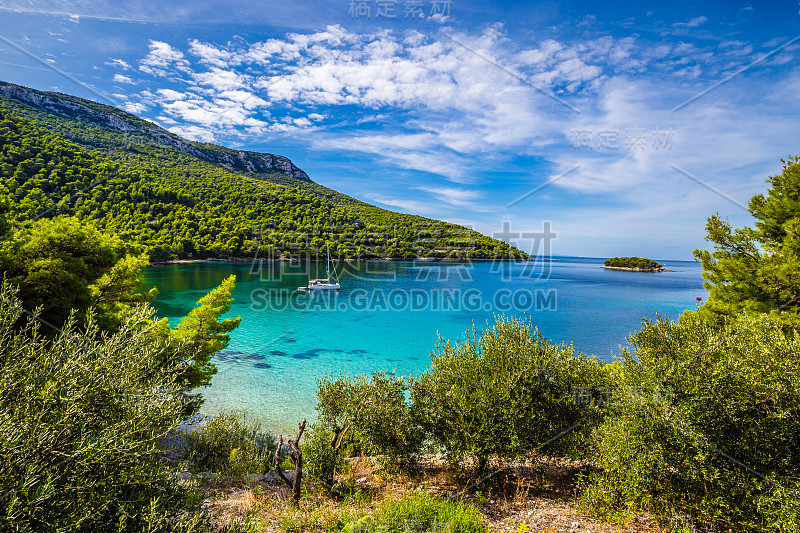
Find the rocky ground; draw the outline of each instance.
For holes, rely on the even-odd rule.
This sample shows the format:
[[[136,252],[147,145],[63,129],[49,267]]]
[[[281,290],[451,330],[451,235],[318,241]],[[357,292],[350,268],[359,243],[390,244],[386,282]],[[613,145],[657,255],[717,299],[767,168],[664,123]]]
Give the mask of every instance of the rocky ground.
[[[449,468],[440,456],[427,456],[420,475],[412,479],[400,476],[386,476],[382,474],[374,458],[357,458],[351,462],[351,470],[342,482],[360,494],[361,498],[338,500],[322,495],[321,490],[307,493],[297,510],[288,503],[288,490],[272,475],[263,476],[248,483],[230,479],[204,482],[210,496],[204,505],[216,515],[220,528],[245,516],[256,517],[264,532],[305,531],[329,531],[335,529],[342,516],[360,512],[369,513],[370,508],[386,497],[397,497],[422,491],[441,496],[462,496],[475,502],[481,509],[493,531],[520,533],[556,532],[583,533],[653,533],[662,531],[653,518],[645,515],[634,518],[624,525],[615,525],[579,512],[573,504],[577,489],[578,472],[587,472],[589,466],[579,462],[542,457],[535,464],[496,465],[500,470],[480,487],[470,487],[468,479]]]

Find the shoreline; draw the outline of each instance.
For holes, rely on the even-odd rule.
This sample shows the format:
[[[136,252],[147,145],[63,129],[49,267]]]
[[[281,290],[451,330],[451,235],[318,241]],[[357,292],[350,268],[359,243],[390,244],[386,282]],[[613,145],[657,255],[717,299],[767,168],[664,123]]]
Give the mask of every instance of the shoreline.
[[[186,264],[210,262],[219,263],[245,263],[249,262],[272,263],[326,262],[326,258],[304,258],[303,261],[284,258],[272,259],[245,257],[230,257],[226,258],[186,259],[174,259],[163,261],[150,262],[147,267],[160,266],[164,266],[174,264]],[[338,261],[352,262],[365,261],[398,262],[403,261],[440,262],[459,263],[486,262],[510,262],[514,261],[529,262],[543,261],[546,262],[556,262],[560,261],[559,259],[547,258],[529,258],[525,259],[503,258],[491,258],[487,259],[481,258],[472,259],[416,257],[414,258],[393,258],[343,259]]]

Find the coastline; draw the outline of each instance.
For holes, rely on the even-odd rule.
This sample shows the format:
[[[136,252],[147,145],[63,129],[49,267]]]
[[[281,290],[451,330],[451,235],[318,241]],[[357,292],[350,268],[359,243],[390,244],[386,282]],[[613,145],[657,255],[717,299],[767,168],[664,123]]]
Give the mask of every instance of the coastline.
[[[448,262],[466,263],[477,262],[489,262],[498,261],[502,262],[521,261],[527,262],[532,261],[556,262],[561,260],[550,258],[529,258],[525,259],[503,258],[490,258],[486,259],[482,258],[466,259],[419,257],[412,258],[385,258],[351,259],[350,258],[339,260],[347,262],[368,261],[383,261],[388,262],[401,261]],[[148,267],[176,264],[186,264],[210,262],[221,263],[243,263],[250,262],[273,263],[284,263],[300,262],[302,261],[285,258],[270,259],[246,257],[229,257],[227,258],[185,259],[176,259],[161,261],[149,262]],[[326,258],[304,258],[302,262],[325,262]]]

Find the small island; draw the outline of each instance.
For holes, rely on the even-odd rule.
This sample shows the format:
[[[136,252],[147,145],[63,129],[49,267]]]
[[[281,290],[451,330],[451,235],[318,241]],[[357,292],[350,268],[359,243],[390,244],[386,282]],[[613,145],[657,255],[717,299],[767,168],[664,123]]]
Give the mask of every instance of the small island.
[[[618,270],[622,270],[640,272],[659,272],[668,271],[659,263],[651,259],[638,257],[616,257],[605,260],[603,268]]]

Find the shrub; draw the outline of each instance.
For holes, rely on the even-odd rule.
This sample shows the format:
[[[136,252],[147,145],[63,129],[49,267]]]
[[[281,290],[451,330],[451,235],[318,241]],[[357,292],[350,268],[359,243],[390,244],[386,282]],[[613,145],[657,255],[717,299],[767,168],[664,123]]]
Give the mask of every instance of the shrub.
[[[185,443],[182,450],[181,458],[189,462],[191,469],[196,472],[204,471],[230,475],[244,475],[271,471],[276,445],[273,436],[261,432],[260,424],[248,422],[245,417],[234,411],[224,411],[215,416],[207,418],[203,421],[201,427],[185,435]]]
[[[600,413],[600,407],[595,400],[583,405],[572,400],[577,388],[595,389],[604,384],[602,366],[597,360],[574,354],[571,347],[551,344],[523,319],[499,317],[494,325],[478,335],[473,327],[462,342],[454,344],[440,340],[432,357],[432,365],[411,387],[415,414],[432,438],[456,461],[474,457],[480,473],[484,470],[491,456],[507,458],[544,446],[549,440],[548,449],[578,450],[582,437]]]
[[[305,436],[301,449],[307,474],[320,483],[329,491],[333,488],[335,472],[341,472],[345,465],[342,454],[337,452],[331,444],[334,438],[334,433],[327,426],[317,423],[311,425]]]
[[[797,532],[800,521],[800,507],[798,498],[800,462],[797,446],[800,438],[800,337],[797,332],[787,332],[771,317],[763,315],[760,320],[743,318],[718,328],[696,313],[684,313],[676,323],[660,319],[655,323],[645,322],[644,328],[629,339],[633,352],[623,351],[620,376],[623,386],[598,434],[599,463],[604,471],[594,476],[581,501],[583,506],[608,517],[622,510],[650,509],[665,520],[676,515],[687,516],[698,524],[737,531]]]
[[[423,431],[413,418],[410,406],[406,400],[408,388],[404,379],[384,372],[375,372],[370,379],[360,376],[352,378],[341,376],[337,379],[325,378],[318,381],[318,411],[321,425],[334,436],[332,440],[334,451],[341,453],[350,445],[354,451],[382,456],[383,466],[388,469],[406,471],[413,470],[424,439]]]
[[[48,339],[40,333],[37,320],[20,321],[25,311],[7,282],[0,289],[0,488],[0,530],[27,531],[171,531],[192,528],[182,516],[199,502],[195,495],[172,478],[161,459],[160,443],[177,421],[182,405],[175,393],[174,372],[182,362],[176,358],[164,360],[163,349],[138,328],[150,318],[145,311],[135,313],[114,335],[101,335],[91,313],[80,332],[75,330],[73,320],[68,318],[63,331]],[[22,331],[14,329],[14,323],[23,323]]]

